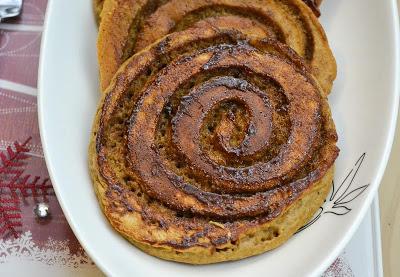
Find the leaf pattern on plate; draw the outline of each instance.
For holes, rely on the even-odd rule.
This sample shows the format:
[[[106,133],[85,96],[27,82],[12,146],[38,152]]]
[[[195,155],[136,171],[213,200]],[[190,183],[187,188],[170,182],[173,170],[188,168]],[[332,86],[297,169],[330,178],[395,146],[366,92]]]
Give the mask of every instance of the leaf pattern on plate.
[[[339,186],[336,186],[334,180],[332,183],[332,190],[329,198],[326,199],[323,205],[319,209],[311,220],[305,225],[300,228],[296,233],[300,232],[307,228],[313,224],[324,214],[345,215],[349,213],[353,209],[348,205],[357,198],[368,188],[369,184],[363,185],[358,187],[354,187],[354,182],[359,171],[366,157],[366,153],[363,153],[357,160],[354,165],[352,169],[348,172],[346,176]]]

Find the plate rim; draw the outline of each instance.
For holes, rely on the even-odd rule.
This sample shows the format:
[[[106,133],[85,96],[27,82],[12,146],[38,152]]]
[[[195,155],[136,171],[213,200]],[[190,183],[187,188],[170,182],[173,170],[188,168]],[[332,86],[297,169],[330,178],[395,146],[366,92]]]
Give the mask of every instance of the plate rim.
[[[372,202],[380,185],[388,163],[391,152],[396,130],[396,124],[399,114],[400,86],[400,37],[399,14],[397,0],[391,0],[389,4],[391,11],[392,30],[391,31],[394,42],[394,77],[394,100],[390,108],[392,116],[390,119],[390,125],[387,136],[381,161],[374,179],[370,182],[371,186],[370,192],[361,205],[360,210],[356,216],[351,228],[347,231],[346,235],[341,238],[328,256],[319,265],[310,271],[312,276],[320,275],[335,260],[339,253],[347,244],[354,235]],[[54,188],[55,194],[67,221],[74,234],[85,251],[100,269],[104,273],[108,276],[114,276],[113,271],[102,263],[99,256],[95,253],[82,237],[79,228],[72,218],[74,217],[69,213],[68,205],[64,201],[55,179],[54,167],[50,166],[50,157],[45,136],[44,109],[42,103],[43,100],[42,85],[45,81],[44,70],[46,48],[49,46],[48,32],[47,32],[51,14],[54,6],[54,0],[48,0],[43,28],[40,51],[38,74],[38,93],[37,97],[38,109],[38,119],[41,142],[43,147],[43,151],[47,169]]]

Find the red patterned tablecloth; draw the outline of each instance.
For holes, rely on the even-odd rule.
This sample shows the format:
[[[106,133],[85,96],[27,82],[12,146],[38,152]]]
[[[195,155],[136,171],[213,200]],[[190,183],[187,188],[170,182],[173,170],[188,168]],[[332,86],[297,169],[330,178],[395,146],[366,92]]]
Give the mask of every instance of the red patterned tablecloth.
[[[37,118],[37,72],[40,50],[40,45],[47,0],[25,0],[23,12],[19,18],[6,20],[0,24],[0,149],[2,153],[0,163],[0,273],[13,273],[13,276],[33,275],[37,276],[98,276],[102,274],[86,254],[72,232],[65,218],[54,194],[49,181],[41,144]],[[339,257],[325,273],[324,276],[353,276],[350,266],[343,257]],[[37,220],[33,211],[35,205],[39,202],[45,202],[49,204],[52,217],[41,221]]]

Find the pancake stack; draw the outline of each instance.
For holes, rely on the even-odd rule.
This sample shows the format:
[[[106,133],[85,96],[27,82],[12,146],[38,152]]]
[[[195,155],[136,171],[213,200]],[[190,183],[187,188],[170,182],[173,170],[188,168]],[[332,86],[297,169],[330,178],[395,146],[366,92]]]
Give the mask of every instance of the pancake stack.
[[[129,241],[147,253],[164,259],[193,264],[205,264],[239,259],[255,255],[277,247],[286,241],[313,216],[326,197],[333,179],[334,163],[339,151],[336,145],[337,136],[327,99],[336,75],[336,64],[323,30],[317,19],[318,7],[313,1],[287,0],[184,0],[136,0],[128,1],[106,0],[96,2],[100,16],[98,47],[101,97],[94,122],[89,151],[89,164],[94,186],[101,208],[112,226]]]

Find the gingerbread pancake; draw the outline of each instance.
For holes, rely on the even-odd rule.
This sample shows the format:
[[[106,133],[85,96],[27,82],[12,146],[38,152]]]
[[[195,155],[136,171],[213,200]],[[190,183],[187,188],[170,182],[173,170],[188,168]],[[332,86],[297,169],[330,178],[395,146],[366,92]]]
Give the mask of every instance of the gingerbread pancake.
[[[274,40],[247,36],[235,31],[203,26],[170,34],[129,58],[121,67],[102,96],[94,122],[89,152],[90,169],[96,193],[103,211],[113,228],[135,245],[147,253],[164,259],[193,264],[205,264],[239,259],[255,255],[277,247],[286,241],[311,218],[323,202],[332,183],[334,162],[338,154],[336,131],[324,92],[303,61],[291,48]]]
[[[280,42],[286,44],[295,50],[297,54],[304,58],[326,94],[330,92],[332,83],[336,76],[336,63],[328,44],[325,34],[317,18],[309,7],[301,0],[210,0],[132,0],[128,1],[112,0],[105,0],[99,32],[98,43],[98,56],[100,68],[100,80],[102,92],[109,84],[111,79],[122,63],[134,54],[170,33],[184,30],[200,25],[208,25],[214,28],[231,28],[247,34],[276,39]]]
[[[304,4],[305,3],[311,8],[315,15],[319,17],[320,16],[320,12],[319,7],[322,1],[323,0],[303,0]],[[105,0],[93,0],[95,17],[96,17],[98,23],[100,23],[100,16],[102,9],[104,1]]]

